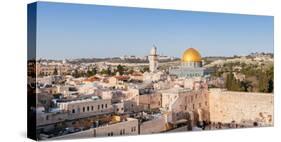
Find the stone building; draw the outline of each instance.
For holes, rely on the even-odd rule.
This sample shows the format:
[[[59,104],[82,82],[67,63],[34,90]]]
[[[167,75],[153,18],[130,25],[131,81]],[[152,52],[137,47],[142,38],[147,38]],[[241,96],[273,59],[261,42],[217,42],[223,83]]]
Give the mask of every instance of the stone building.
[[[79,132],[74,133],[60,136],[52,138],[52,140],[63,139],[81,138],[90,137],[107,137],[112,136],[131,135],[135,135],[139,134],[139,130],[138,125],[139,124],[137,119],[131,118],[124,118],[122,120],[104,125],[94,128],[90,128],[90,129]]]
[[[139,95],[139,106],[141,109],[142,110],[158,109],[161,108],[162,96],[160,93],[153,93],[151,94],[147,94]]]
[[[174,123],[175,123],[180,120],[188,120],[192,121],[194,125],[198,122],[207,121],[209,120],[209,113],[208,92],[203,90],[199,90],[197,91],[188,89],[178,88],[174,88],[172,89],[166,90],[162,92],[162,108],[163,108],[167,111],[169,122]]]
[[[43,64],[37,63],[36,66],[36,73],[37,77],[39,75],[46,75],[46,76],[50,75],[54,75],[55,71],[57,74],[58,75],[65,75],[69,73],[70,67],[68,65],[60,64]]]
[[[112,113],[113,111],[112,105],[110,99],[102,99],[97,96],[93,96],[92,98],[88,99],[78,100],[80,99],[74,100],[69,100],[58,102],[57,104],[60,109],[60,110],[68,112],[68,117],[72,119],[87,117],[89,116],[103,114]]]

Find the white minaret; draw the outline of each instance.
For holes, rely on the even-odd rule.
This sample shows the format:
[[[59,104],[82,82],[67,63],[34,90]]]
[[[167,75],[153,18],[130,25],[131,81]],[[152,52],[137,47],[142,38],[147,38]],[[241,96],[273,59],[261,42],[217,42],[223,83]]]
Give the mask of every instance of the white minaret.
[[[149,68],[150,72],[156,72],[158,65],[157,53],[157,49],[154,45],[150,52],[149,59]]]

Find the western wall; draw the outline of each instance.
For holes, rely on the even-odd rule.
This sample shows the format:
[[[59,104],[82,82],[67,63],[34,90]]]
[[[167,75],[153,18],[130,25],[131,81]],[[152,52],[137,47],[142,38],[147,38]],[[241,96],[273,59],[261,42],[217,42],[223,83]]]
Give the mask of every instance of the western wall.
[[[271,93],[239,92],[229,91],[218,89],[210,89],[209,94],[209,103],[210,121],[212,122],[229,123],[234,122],[237,124],[241,124],[246,126],[250,126],[254,124],[261,126],[273,126],[273,111],[274,113],[273,104],[274,100],[273,98],[273,94]]]

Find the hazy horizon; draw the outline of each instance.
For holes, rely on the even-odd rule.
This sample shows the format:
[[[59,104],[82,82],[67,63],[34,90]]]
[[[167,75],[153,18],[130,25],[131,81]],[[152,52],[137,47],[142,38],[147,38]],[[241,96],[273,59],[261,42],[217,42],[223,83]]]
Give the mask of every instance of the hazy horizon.
[[[241,56],[256,52],[260,52],[273,53],[273,16],[263,16],[232,14],[168,10],[105,6],[44,2],[37,2],[37,57],[48,59],[66,59],[89,58],[96,58],[119,57],[126,55],[144,56],[148,55],[154,43],[157,47],[158,54],[175,57],[179,58],[186,49],[191,47],[197,49],[200,53],[202,57],[213,56],[230,56],[237,55]]]

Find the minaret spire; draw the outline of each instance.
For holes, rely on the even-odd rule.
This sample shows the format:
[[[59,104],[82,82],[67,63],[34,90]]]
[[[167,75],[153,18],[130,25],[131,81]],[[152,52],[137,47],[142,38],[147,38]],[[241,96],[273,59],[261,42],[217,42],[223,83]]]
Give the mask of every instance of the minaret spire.
[[[150,52],[149,59],[149,68],[150,72],[155,72],[156,71],[158,66],[157,52],[157,48],[153,43],[153,47]]]

